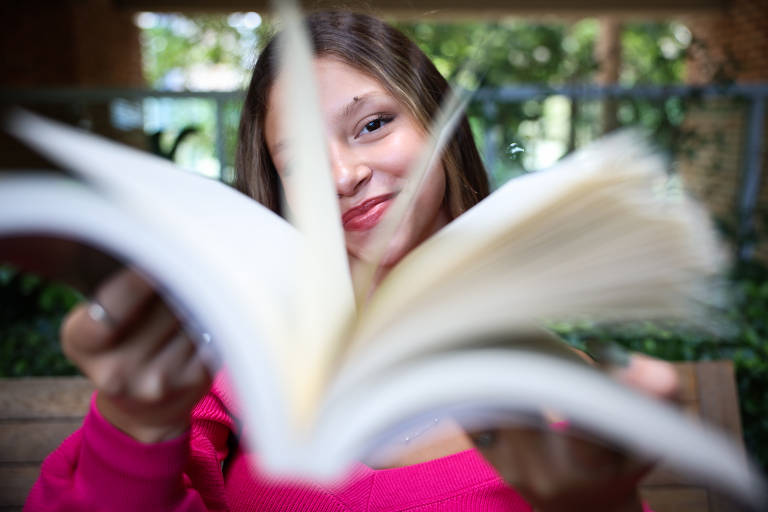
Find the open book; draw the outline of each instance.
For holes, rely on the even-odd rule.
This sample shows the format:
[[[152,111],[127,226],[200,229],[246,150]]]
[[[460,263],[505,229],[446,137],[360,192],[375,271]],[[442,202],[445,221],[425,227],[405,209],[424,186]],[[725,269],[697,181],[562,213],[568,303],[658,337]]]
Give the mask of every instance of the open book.
[[[246,440],[259,455],[259,464],[271,472],[320,479],[339,475],[382,443],[408,432],[436,414],[450,415],[469,427],[482,428],[515,414],[554,410],[575,425],[634,451],[657,457],[755,504],[765,496],[761,479],[724,437],[670,407],[618,386],[606,376],[576,360],[569,349],[551,337],[531,334],[538,321],[582,315],[608,320],[656,317],[688,317],[707,290],[706,281],[720,271],[723,258],[703,212],[683,196],[665,194],[663,162],[636,137],[624,133],[594,144],[549,169],[509,182],[404,258],[372,294],[355,297],[341,234],[340,219],[329,175],[316,171],[324,153],[315,140],[297,141],[303,150],[294,164],[308,173],[309,197],[323,196],[295,213],[298,229],[262,206],[221,183],[188,173],[163,160],[22,112],[9,114],[5,124],[13,134],[72,172],[72,177],[41,173],[0,173],[0,261],[30,238],[69,240],[93,247],[138,270],[154,284],[214,360],[224,361],[243,408]],[[290,37],[302,35],[286,23]],[[296,103],[310,101],[297,92]],[[440,128],[452,123],[449,114]]]

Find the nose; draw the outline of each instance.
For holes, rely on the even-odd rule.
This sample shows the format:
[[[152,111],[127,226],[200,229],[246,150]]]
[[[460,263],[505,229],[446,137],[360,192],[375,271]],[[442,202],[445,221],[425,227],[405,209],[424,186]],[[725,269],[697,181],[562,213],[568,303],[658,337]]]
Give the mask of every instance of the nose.
[[[372,174],[372,170],[370,166],[354,152],[337,146],[329,148],[331,167],[336,188],[339,197],[352,196],[366,183],[370,180]]]

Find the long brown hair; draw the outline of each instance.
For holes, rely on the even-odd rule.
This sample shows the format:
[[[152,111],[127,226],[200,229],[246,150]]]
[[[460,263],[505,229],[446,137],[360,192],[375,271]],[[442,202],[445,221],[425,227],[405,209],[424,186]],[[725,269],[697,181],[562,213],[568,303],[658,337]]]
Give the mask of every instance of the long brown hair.
[[[307,15],[306,26],[316,55],[333,57],[375,79],[409,110],[426,132],[450,86],[426,55],[403,33],[374,17],[364,14],[339,11],[322,11]],[[279,214],[281,198],[281,185],[266,144],[264,128],[269,93],[278,68],[276,42],[274,37],[264,49],[256,62],[241,116],[236,164],[236,187]],[[488,178],[474,142],[468,121],[464,116],[443,153],[442,161],[446,174],[446,187],[445,200],[451,216],[456,217],[489,194]]]

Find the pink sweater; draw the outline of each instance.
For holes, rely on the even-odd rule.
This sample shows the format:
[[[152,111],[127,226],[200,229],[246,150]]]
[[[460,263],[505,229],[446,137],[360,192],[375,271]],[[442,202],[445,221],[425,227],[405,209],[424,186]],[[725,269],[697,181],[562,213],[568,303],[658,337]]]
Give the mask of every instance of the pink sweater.
[[[191,430],[181,438],[157,444],[142,444],[116,429],[99,414],[93,402],[82,426],[43,462],[40,476],[29,495],[24,511],[171,511],[175,512],[208,511],[405,511],[419,512],[434,511],[531,511],[529,507],[519,495],[507,485],[477,451],[470,450],[429,462],[396,469],[374,470],[360,464],[353,468],[347,479],[336,487],[324,488],[271,480],[251,470],[239,445],[231,455],[234,422],[230,413],[238,410],[219,377],[208,395],[193,409]],[[226,458],[227,466],[222,473],[222,463]]]

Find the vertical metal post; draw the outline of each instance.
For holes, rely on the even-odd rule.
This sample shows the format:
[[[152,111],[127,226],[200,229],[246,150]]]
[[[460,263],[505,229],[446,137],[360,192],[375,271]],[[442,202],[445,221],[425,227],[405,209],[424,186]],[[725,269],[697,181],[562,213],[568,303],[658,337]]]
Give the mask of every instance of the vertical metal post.
[[[759,194],[762,166],[765,112],[765,94],[761,92],[751,98],[748,123],[747,140],[744,152],[744,170],[739,208],[739,239],[738,257],[743,261],[750,259],[754,251],[755,221],[754,216]]]
[[[223,181],[226,179],[225,172],[226,171],[225,140],[224,111],[224,102],[220,97],[216,97],[215,102],[216,134],[215,138],[216,152],[216,156],[220,165],[219,176],[219,180]]]
[[[484,150],[483,158],[492,191],[498,186],[495,170],[498,157],[498,143],[497,108],[493,101],[487,99],[483,104],[483,108],[486,125],[483,136]]]

